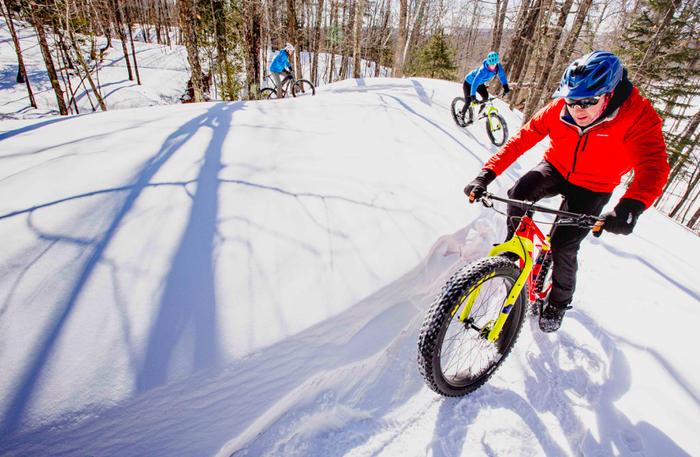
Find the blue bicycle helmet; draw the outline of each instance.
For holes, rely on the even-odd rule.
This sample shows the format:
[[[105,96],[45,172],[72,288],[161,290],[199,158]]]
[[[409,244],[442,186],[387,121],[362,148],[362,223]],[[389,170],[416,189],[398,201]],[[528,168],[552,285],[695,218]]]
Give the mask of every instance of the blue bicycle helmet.
[[[623,75],[623,66],[619,58],[609,51],[595,51],[572,62],[564,72],[559,87],[553,94],[552,98],[562,97],[574,99],[582,99],[592,97],[611,92],[621,80]]]
[[[488,53],[486,60],[488,65],[497,65],[499,62],[499,56],[497,52],[493,51],[492,51]]]

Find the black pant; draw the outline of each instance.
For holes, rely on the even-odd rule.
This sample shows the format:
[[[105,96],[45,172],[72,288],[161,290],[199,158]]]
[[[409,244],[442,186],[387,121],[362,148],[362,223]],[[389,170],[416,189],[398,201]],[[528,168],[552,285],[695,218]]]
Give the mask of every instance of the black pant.
[[[565,198],[561,210],[598,216],[611,197],[611,193],[595,192],[585,188],[571,184],[548,162],[543,161],[520,178],[508,192],[510,198],[521,200],[537,201],[543,198],[561,195]],[[575,288],[577,267],[577,254],[581,243],[590,230],[569,226],[557,226],[552,233],[551,242],[553,262],[552,279],[553,285],[549,297],[550,303],[562,305],[571,303]],[[519,222],[519,217],[525,213],[523,209],[508,205],[508,239],[512,236]]]
[[[484,84],[480,84],[482,85],[477,86],[476,92],[481,96],[482,100],[486,100],[490,97],[487,89]],[[465,80],[463,83],[463,91],[466,100],[471,94],[471,89],[472,85]]]

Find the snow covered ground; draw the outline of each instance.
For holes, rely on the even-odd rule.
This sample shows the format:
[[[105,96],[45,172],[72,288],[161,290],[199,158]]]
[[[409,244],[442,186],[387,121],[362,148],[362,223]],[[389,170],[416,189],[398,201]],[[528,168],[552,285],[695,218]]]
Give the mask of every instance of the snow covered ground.
[[[529,320],[511,356],[485,387],[464,399],[442,399],[424,386],[415,362],[419,326],[433,297],[453,269],[482,255],[503,236],[502,215],[466,202],[461,190],[495,149],[480,124],[460,131],[448,116],[449,101],[462,92],[458,84],[422,79],[360,79],[325,86],[312,98],[152,107],[34,121],[7,120],[0,123],[0,401],[0,455],[241,456],[481,456],[675,456],[700,455],[700,366],[692,337],[700,315],[700,243],[697,237],[652,209],[643,216],[634,235],[586,239],[581,254],[578,293],[560,332],[544,335]],[[493,184],[492,191],[503,193],[519,175],[542,157],[539,145]],[[513,133],[521,120],[501,105]]]
[[[108,110],[180,103],[180,97],[184,94],[190,74],[185,48],[179,45],[167,46],[139,41],[134,41],[141,84],[129,80],[121,43],[119,39],[113,39],[104,59],[93,76],[99,85]],[[31,108],[25,84],[16,84],[16,77],[18,65],[16,53],[9,29],[5,21],[0,18],[0,74],[2,78],[0,85],[0,121],[4,119],[34,119],[58,114],[58,104],[51,86],[34,29],[25,22],[15,21],[15,27],[20,37],[24,61],[38,108]],[[82,85],[79,77],[73,75],[71,83],[80,115],[101,110],[86,80]],[[330,79],[330,54],[319,54],[318,73],[320,86]],[[311,53],[302,52],[298,56],[301,74],[297,77],[311,79]],[[362,60],[362,75],[369,76],[374,74],[376,63]],[[264,75],[269,74],[269,65],[277,54],[276,50],[267,49]],[[337,80],[342,59],[336,54],[333,79]],[[213,100],[220,99],[214,86],[210,94]],[[105,45],[107,39],[97,38],[99,49]],[[381,76],[387,76],[390,70],[381,66]],[[260,87],[268,87],[272,83],[267,78]],[[136,27],[138,33],[135,39],[142,35],[142,28]],[[352,75],[352,58],[348,65]],[[59,57],[55,57],[57,66]]]
[[[135,41],[137,61],[142,84],[129,80],[120,40],[113,39],[98,72],[93,76],[100,85],[103,98],[109,110],[178,103],[189,79],[189,67],[183,46],[165,46]],[[15,27],[20,37],[25,65],[38,107],[34,110],[30,105],[25,84],[16,84],[17,57],[7,23],[0,18],[0,74],[2,78],[0,85],[0,120],[36,118],[58,113],[58,105],[48,77],[34,29],[26,23],[15,21]],[[78,77],[72,77],[72,86],[80,115],[100,110],[93,92],[84,90],[90,86],[87,81],[82,86]],[[107,39],[100,38],[97,45],[103,47]]]

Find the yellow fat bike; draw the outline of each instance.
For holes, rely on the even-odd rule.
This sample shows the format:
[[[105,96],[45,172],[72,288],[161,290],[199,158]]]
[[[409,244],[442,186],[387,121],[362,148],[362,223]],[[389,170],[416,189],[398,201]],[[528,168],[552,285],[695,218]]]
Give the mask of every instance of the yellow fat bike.
[[[461,396],[469,394],[484,384],[507,357],[519,335],[528,308],[537,314],[551,289],[551,264],[550,235],[545,236],[532,218],[534,212],[556,214],[552,229],[560,224],[593,229],[594,235],[600,236],[603,222],[594,216],[573,213],[536,205],[531,202],[498,197],[487,193],[480,200],[485,206],[493,208],[493,201],[508,203],[526,211],[512,237],[506,242],[493,246],[487,257],[479,259],[461,268],[449,279],[431,305],[424,319],[418,342],[418,367],[427,385],[436,392],[445,396]]]
[[[466,103],[464,97],[456,97],[451,104],[452,115],[455,122],[458,126],[464,128],[473,123],[475,119],[475,111],[477,109],[476,120],[485,119],[485,125],[487,134],[490,140],[495,146],[499,146],[503,145],[509,136],[508,127],[504,118],[500,114],[493,102],[497,97],[492,97],[480,102],[473,101],[465,111],[464,108]]]

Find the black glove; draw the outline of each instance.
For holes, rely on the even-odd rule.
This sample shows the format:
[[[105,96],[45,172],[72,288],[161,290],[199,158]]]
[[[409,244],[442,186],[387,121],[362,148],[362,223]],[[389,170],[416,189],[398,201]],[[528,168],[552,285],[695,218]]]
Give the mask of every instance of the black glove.
[[[605,213],[601,216],[604,220],[604,230],[617,234],[627,235],[631,234],[636,224],[638,218],[646,208],[644,204],[637,200],[626,198],[622,198],[612,211]]]
[[[489,169],[483,169],[475,179],[467,185],[464,189],[464,193],[470,198],[470,202],[477,200],[482,197],[486,190],[488,185],[495,180],[496,176],[495,172]],[[472,197],[472,193],[473,195],[473,200]]]
[[[505,95],[509,93],[510,91],[509,85],[508,84],[504,84],[506,85],[503,85],[503,95]]]

